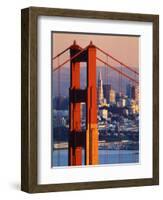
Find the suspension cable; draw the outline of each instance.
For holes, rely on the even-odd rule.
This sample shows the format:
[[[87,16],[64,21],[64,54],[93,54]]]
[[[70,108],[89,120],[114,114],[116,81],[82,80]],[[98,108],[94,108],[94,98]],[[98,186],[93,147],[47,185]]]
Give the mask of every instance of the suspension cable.
[[[134,70],[130,67],[124,63],[120,61],[114,57],[110,54],[106,52],[100,48],[96,46],[96,50],[97,49],[103,53],[108,56],[112,59],[117,62],[123,66],[127,68],[131,71],[138,75],[140,74],[138,72]]]
[[[138,81],[132,78],[128,75],[120,72],[121,71],[117,69],[113,66],[107,63],[101,59],[97,57],[96,58],[96,59],[105,64],[109,67],[113,69],[115,71],[119,73],[121,73],[121,75],[122,75],[129,79],[130,80],[131,80],[137,84],[138,84]]]
[[[83,49],[81,50],[69,59],[68,59],[54,69],[53,70],[54,72],[60,68],[68,62],[72,61],[74,59],[87,49],[89,45],[87,46]]]
[[[51,59],[54,60],[63,54],[68,50],[70,49],[72,45],[70,46],[58,54],[54,57]]]

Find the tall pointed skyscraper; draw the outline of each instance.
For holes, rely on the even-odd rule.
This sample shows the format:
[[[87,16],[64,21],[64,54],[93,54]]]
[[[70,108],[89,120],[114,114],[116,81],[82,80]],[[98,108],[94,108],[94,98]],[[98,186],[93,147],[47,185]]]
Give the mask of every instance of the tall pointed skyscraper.
[[[101,70],[98,75],[98,104],[102,104],[104,101],[103,87],[103,84]]]

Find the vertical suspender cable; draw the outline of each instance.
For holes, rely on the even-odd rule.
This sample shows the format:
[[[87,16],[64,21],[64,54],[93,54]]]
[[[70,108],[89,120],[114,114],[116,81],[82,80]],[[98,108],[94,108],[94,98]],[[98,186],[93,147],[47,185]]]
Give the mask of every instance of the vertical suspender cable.
[[[106,130],[106,137],[107,141],[106,139],[107,144],[106,151],[107,151],[106,155],[107,157],[107,161],[105,162],[109,163],[109,151],[108,153],[109,149],[109,145],[108,132],[108,115],[106,120],[105,124],[106,122],[106,128],[105,126]],[[108,89],[107,86],[109,82],[108,78],[109,80],[109,69],[106,65],[106,88],[105,89],[107,90]],[[106,95],[106,101],[108,104],[107,100],[108,96],[108,92],[109,91],[105,91]],[[106,56],[106,61],[108,64],[108,56]],[[106,107],[107,111],[108,114],[108,107]]]
[[[60,132],[61,126],[60,111],[60,105],[61,107],[60,102],[61,104],[60,100],[61,96],[60,98],[60,68],[58,71],[58,85],[57,83],[58,87],[57,89],[58,91],[58,115],[56,116],[58,116],[57,120],[58,126],[58,131],[57,129],[58,133],[58,149],[59,147],[58,152],[58,163],[59,167],[61,163],[60,162],[60,136],[61,130]],[[59,57],[58,58],[58,67],[60,63]]]

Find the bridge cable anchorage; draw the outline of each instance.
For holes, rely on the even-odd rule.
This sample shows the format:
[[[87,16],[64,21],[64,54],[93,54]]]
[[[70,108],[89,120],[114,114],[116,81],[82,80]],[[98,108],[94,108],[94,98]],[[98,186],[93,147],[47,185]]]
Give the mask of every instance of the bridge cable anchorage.
[[[98,60],[109,67],[115,71],[122,74],[120,75],[124,75],[123,76],[137,84],[140,83],[138,81],[132,78],[128,75],[124,73],[117,69],[113,66],[108,63],[107,63],[101,59],[97,57],[95,58]]]
[[[101,51],[103,53],[112,59],[120,64],[125,67],[129,70],[133,72],[137,75],[139,75],[139,73],[130,67],[126,64],[120,61],[114,57],[110,54],[106,52],[100,48],[96,46],[95,46],[97,50]]]
[[[68,62],[69,62],[76,58],[77,57],[88,48],[89,45],[84,48],[80,50],[82,51],[80,51],[69,59],[68,59],[54,69],[53,68],[54,73],[56,71]]]

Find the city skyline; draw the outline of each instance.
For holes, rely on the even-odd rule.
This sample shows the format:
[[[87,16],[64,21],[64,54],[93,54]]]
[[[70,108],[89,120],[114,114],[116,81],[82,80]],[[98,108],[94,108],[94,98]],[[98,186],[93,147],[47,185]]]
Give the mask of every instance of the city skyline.
[[[126,93],[126,85],[130,84],[134,84],[130,81],[125,79],[126,78],[121,77],[122,79],[121,84],[121,88],[120,88],[119,87],[119,82],[118,84],[119,78],[118,76],[117,78],[117,73],[113,71],[109,76],[109,79],[111,76],[111,79],[106,82],[103,77],[105,76],[105,71],[104,67],[97,67],[97,71],[96,84],[97,88],[98,86],[98,76],[100,71],[101,73],[102,78],[103,82],[103,85],[112,85],[112,87],[116,92],[120,92],[120,89],[124,92],[123,93],[127,94]],[[65,67],[63,71],[63,68],[60,73],[60,80],[61,78],[60,85],[61,89],[60,94],[62,96],[68,96],[69,94],[70,76],[69,78],[70,73],[69,69],[65,69]],[[55,72],[53,75],[53,79],[56,80],[55,82],[53,81],[52,93],[53,97],[57,96],[58,89],[57,76],[58,76]],[[83,88],[83,90],[86,86],[86,77],[85,68],[82,72],[82,68],[81,71],[81,88]]]
[[[103,83],[102,75],[100,70],[98,74],[97,87],[97,104],[99,105],[103,105],[110,104],[112,105],[116,103],[116,100],[117,98],[126,99],[126,98],[134,100],[138,103],[139,101],[139,89],[136,85],[129,83],[128,82],[125,86],[126,88],[125,92],[121,91],[116,91],[112,85],[110,84]],[[57,101],[59,101],[60,97],[63,101],[63,98],[69,98],[69,96],[61,96],[63,95],[58,96],[56,95],[54,99],[57,98]],[[66,111],[68,108],[68,101],[67,103],[67,109],[64,105]]]

